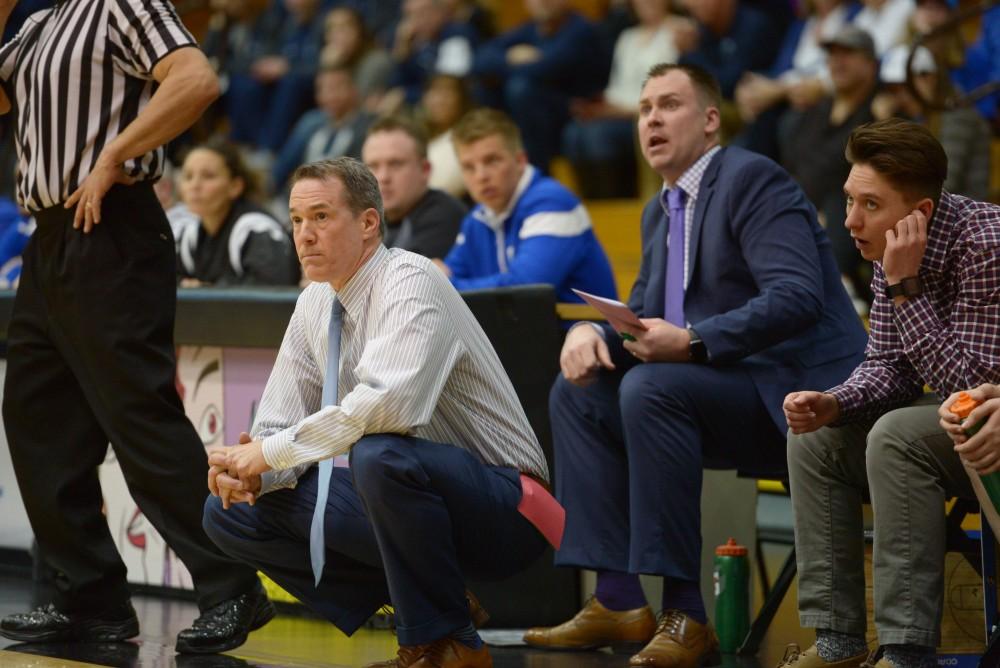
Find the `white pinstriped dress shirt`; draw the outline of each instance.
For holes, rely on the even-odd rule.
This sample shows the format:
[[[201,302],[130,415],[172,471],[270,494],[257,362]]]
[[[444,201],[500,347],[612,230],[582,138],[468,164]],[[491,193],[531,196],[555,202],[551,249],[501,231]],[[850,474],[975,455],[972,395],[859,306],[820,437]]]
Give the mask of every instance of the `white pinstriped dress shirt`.
[[[262,492],[294,486],[299,475],[312,463],[347,452],[365,434],[386,433],[406,434],[467,449],[487,464],[511,467],[548,480],[547,464],[510,381],[485,333],[448,279],[427,258],[405,251],[380,247],[338,294],[326,283],[312,283],[298,298],[258,411],[251,435],[262,442],[264,457],[273,470],[262,477]],[[341,342],[338,406],[320,406],[327,357],[329,317],[335,293],[345,308]]]

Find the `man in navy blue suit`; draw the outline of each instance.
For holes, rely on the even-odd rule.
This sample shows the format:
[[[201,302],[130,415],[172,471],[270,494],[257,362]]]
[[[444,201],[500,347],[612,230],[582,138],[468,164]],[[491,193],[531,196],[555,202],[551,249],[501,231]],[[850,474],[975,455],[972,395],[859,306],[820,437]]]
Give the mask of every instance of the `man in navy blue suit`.
[[[650,70],[639,104],[638,129],[643,156],[664,179],[664,190],[646,206],[642,218],[643,260],[628,303],[644,326],[579,324],[569,331],[561,355],[562,373],[551,391],[550,406],[556,457],[556,489],[566,512],[566,528],[557,564],[598,570],[596,595],[572,620],[553,628],[530,629],[524,638],[531,646],[577,648],[630,644],[645,647],[631,659],[631,666],[694,667],[712,659],[719,644],[707,620],[699,589],[702,468],[735,468],[756,475],[784,473],[786,423],[780,406],[787,390],[832,385],[844,379],[862,358],[866,336],[841,283],[828,240],[804,194],[783,169],[765,157],[733,147],[719,148],[719,85],[707,72],[691,65],[659,65]],[[638,573],[664,576],[663,616],[657,625],[639,586]]]

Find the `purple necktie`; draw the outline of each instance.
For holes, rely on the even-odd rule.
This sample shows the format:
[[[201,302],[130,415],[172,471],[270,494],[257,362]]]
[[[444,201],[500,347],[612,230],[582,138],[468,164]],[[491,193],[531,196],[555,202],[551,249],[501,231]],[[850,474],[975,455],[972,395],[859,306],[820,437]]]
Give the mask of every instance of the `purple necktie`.
[[[666,274],[664,319],[679,327],[687,327],[684,312],[684,293],[685,205],[685,192],[676,186],[667,191],[667,197],[669,224],[668,233],[668,252]]]

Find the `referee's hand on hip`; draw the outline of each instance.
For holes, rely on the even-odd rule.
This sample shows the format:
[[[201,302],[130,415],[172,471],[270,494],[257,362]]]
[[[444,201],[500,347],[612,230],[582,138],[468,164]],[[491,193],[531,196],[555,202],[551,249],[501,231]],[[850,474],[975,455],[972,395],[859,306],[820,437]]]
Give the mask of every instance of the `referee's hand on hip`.
[[[84,233],[89,233],[96,224],[100,223],[101,217],[101,203],[104,196],[113,185],[117,183],[132,185],[137,180],[126,174],[120,164],[113,164],[105,160],[102,155],[97,162],[93,170],[84,180],[77,189],[67,200],[64,206],[67,210],[77,205],[73,225],[74,229],[79,229],[82,225]]]

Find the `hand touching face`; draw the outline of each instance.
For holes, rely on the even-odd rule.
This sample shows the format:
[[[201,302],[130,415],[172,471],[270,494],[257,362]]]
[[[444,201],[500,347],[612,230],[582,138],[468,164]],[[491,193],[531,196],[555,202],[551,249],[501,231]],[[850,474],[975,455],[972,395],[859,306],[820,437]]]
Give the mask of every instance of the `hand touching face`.
[[[887,283],[893,285],[905,278],[917,275],[926,249],[927,241],[927,218],[920,210],[914,210],[885,233],[885,249],[882,261]]]

